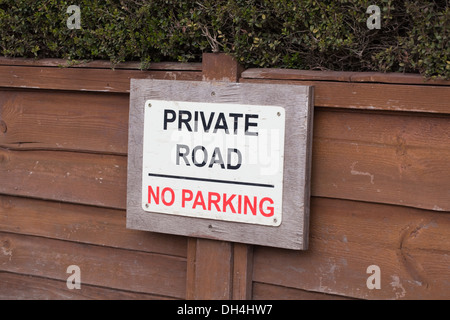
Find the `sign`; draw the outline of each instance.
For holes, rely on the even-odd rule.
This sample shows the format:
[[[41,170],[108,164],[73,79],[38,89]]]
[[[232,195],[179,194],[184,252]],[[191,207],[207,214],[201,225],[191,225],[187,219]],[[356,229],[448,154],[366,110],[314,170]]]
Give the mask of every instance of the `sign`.
[[[285,111],[283,107],[234,104],[224,103],[207,103],[157,100],[147,100],[145,104],[143,150],[142,193],[142,209],[146,211],[200,218],[273,226],[279,226],[282,221],[282,207]]]
[[[313,115],[312,87],[295,85],[140,79],[131,79],[128,145],[127,209],[127,228],[155,232],[301,250],[308,248],[311,157]]]

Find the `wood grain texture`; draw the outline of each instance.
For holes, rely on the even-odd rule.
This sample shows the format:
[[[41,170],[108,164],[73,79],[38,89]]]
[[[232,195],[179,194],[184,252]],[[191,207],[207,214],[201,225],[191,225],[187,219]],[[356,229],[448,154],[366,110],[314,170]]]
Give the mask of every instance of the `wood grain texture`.
[[[0,270],[11,273],[28,275],[66,281],[69,276],[66,272],[68,266],[77,264],[80,268],[82,284],[142,293],[146,293],[177,298],[185,298],[186,262],[184,258],[126,250],[77,243],[32,236],[27,236],[0,232]]]
[[[253,246],[239,243],[233,243],[233,290],[232,299],[237,300],[248,300],[252,299],[253,294],[252,289],[253,273]]]
[[[419,74],[391,73],[373,72],[334,71],[323,71],[303,70],[289,69],[267,68],[252,68],[245,70],[242,74],[242,78],[249,79],[283,80],[295,80],[326,81],[353,82],[377,82],[382,83],[405,84],[434,85],[450,85],[450,81],[441,79],[427,79]]]
[[[84,68],[107,69],[120,69],[141,70],[142,66],[141,62],[135,62],[129,61],[113,64],[107,60],[78,60],[74,61],[63,59],[53,58],[37,59],[0,57],[0,65],[11,66],[43,67],[74,68]],[[202,71],[202,63],[192,63],[170,62],[153,62],[145,70],[167,70],[190,71]]]
[[[0,195],[0,231],[27,235],[31,235],[88,244],[138,251],[157,253],[182,257],[186,257],[187,243],[185,238],[170,235],[126,229],[126,215],[124,210],[110,209],[57,202],[37,200],[33,199]]]
[[[313,118],[311,106],[312,101],[308,98],[311,88],[294,86],[267,86],[217,82],[212,83],[180,81],[175,82],[151,80],[133,80],[130,100],[128,174],[128,183],[127,210],[127,227],[136,229],[170,233],[189,236],[247,243],[269,245],[297,249],[307,248],[307,233],[308,225],[311,143],[312,122]],[[280,227],[275,228],[215,220],[200,219],[146,212],[142,210],[141,198],[142,172],[143,114],[144,102],[148,99],[182,101],[196,101],[216,103],[234,103],[284,106],[286,110],[285,157],[283,196],[283,221]]]
[[[123,209],[126,207],[126,178],[127,174],[126,165],[127,157],[121,156],[55,151],[12,151],[0,148],[0,193],[13,195],[99,206]]]
[[[313,194],[311,210],[310,245],[307,251],[296,251],[222,242],[125,229],[128,117],[130,78],[201,80],[225,75],[231,70],[220,70],[221,64],[210,64],[214,70],[203,69],[201,64],[151,64],[151,71],[139,71],[136,63],[121,64],[111,71],[109,62],[96,61],[60,69],[67,61],[54,59],[42,61],[0,58],[0,242],[0,299],[136,299],[205,297],[209,286],[210,294],[236,298],[277,299],[449,299],[450,278],[449,267],[450,204],[448,176],[450,159],[449,150],[450,82],[441,80],[425,82],[417,75],[252,69],[243,72],[239,81],[316,86],[311,190]],[[79,264],[82,272],[82,290],[68,290],[66,267],[71,264]],[[381,290],[368,290],[366,268],[373,263],[381,267]],[[232,102],[233,94],[215,95],[216,101]],[[212,222],[210,237],[223,232],[222,227]],[[213,289],[215,276],[222,291]],[[288,97],[289,93],[279,92],[275,97]]]
[[[450,86],[437,86],[390,84],[341,82],[321,81],[270,80],[241,78],[239,82],[248,83],[257,83],[292,84],[314,86],[315,98],[315,106],[334,108],[359,109],[362,110],[378,110],[401,111],[450,114],[449,100],[450,96]]]
[[[3,300],[157,300],[175,299],[168,297],[150,294],[133,292],[83,284],[80,290],[69,290],[66,285],[66,281],[56,280],[33,276],[10,273],[0,271],[0,299]]]
[[[244,68],[236,62],[236,60],[231,56],[219,53],[203,53],[202,58],[202,68],[203,74],[202,81],[213,81],[234,82],[238,82],[242,72],[244,71]]]
[[[195,267],[190,275],[193,280],[189,283],[193,286],[189,290],[190,294],[187,299],[200,300],[227,300],[231,299],[232,291],[232,253],[233,247],[231,242],[219,241],[204,239],[197,239],[195,246]]]
[[[196,270],[197,261],[196,260],[197,248],[197,244],[198,238],[188,237],[187,240],[187,260],[186,283],[186,299],[191,300],[195,299],[197,289],[196,280],[197,279]]]
[[[127,70],[118,70],[87,68],[59,68],[37,67],[9,66],[0,66],[0,87],[15,88],[43,89],[58,90],[87,91],[121,93],[128,93],[130,89],[130,79],[156,79],[179,80],[201,80],[202,74],[197,71],[165,71],[159,70],[149,71]]]
[[[297,289],[270,284],[255,282],[253,284],[253,300],[348,300],[353,299],[348,297],[335,295]]]
[[[441,211],[450,211],[450,186],[446,172],[450,172],[450,118],[446,116],[418,116],[413,114],[369,112],[335,111],[323,108],[316,108],[314,130],[313,164],[312,171],[312,195],[384,203]]]
[[[260,247],[255,247],[254,256],[254,281],[311,291],[367,299],[448,299],[450,295],[449,289],[450,283],[450,243],[449,239],[450,229],[450,218],[449,214],[404,207],[320,198],[313,198],[311,210],[311,241],[309,250],[300,252]],[[366,272],[368,265],[378,265],[381,270],[381,290],[369,290],[366,285],[366,281],[369,276]]]
[[[37,90],[0,90],[0,119],[6,128],[3,133],[0,129],[0,147],[17,150],[61,150],[127,155],[128,124],[128,110],[129,96],[125,94],[104,94],[80,92],[65,92]]]

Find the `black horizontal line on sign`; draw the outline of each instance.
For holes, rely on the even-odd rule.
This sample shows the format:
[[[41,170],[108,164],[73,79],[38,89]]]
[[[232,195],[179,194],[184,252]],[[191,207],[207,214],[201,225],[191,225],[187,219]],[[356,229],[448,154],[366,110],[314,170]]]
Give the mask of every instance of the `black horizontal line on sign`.
[[[213,182],[218,183],[231,184],[242,185],[259,187],[274,188],[274,185],[269,184],[265,184],[246,182],[235,181],[225,180],[209,179],[192,177],[178,176],[160,174],[148,173],[149,176],[166,178],[175,179],[187,180],[200,181]]]

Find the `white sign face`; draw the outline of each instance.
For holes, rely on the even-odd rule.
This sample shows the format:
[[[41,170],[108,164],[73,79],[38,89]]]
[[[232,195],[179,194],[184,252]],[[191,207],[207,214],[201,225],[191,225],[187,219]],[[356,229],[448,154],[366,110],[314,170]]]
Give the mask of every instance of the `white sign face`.
[[[285,123],[285,111],[284,107],[234,104],[147,100],[145,104],[143,147],[142,196],[142,207],[144,211],[192,217],[271,226],[279,226],[282,221],[282,202]]]

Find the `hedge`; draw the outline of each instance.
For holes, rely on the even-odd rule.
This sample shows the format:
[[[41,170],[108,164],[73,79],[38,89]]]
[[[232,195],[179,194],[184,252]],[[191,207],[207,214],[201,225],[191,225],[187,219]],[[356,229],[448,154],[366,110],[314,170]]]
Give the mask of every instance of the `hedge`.
[[[333,1],[297,0],[212,0],[200,1],[151,0],[71,1],[49,0],[0,0],[0,55],[12,57],[61,58],[73,60],[108,59],[114,64],[124,61],[141,61],[143,69],[152,61],[200,61],[202,52],[217,51],[229,53],[247,67],[272,67],[317,70],[369,71],[420,73],[426,77],[450,78],[450,46],[448,42],[450,15],[448,1],[348,0]],[[65,12],[72,3],[81,7],[81,29],[68,29],[66,22],[70,15]],[[377,5],[381,10],[381,28],[369,30],[366,23],[370,15],[366,11],[369,5]]]

